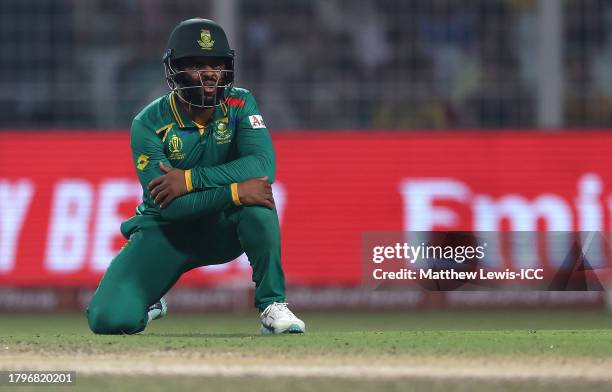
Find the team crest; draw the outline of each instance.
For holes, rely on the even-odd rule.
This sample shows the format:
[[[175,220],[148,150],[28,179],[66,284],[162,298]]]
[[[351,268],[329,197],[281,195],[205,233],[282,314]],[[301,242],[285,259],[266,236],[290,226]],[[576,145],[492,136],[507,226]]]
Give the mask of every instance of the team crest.
[[[182,141],[177,135],[173,135],[170,139],[168,146],[169,152],[170,152],[169,159],[172,160],[181,160],[185,157],[183,153],[182,152]]]
[[[202,50],[211,50],[213,47],[215,41],[212,38],[210,31],[205,29],[201,29],[200,39],[197,41]]]
[[[232,132],[228,126],[228,117],[223,118],[216,121],[214,130],[213,134],[217,144],[225,144],[231,141]]]

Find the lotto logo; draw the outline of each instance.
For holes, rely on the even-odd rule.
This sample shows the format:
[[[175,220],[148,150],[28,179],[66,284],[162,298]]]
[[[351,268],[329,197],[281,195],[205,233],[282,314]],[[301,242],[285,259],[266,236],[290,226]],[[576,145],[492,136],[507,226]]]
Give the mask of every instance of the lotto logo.
[[[265,128],[266,127],[265,124],[261,115],[250,115],[249,118],[250,123],[253,129]]]

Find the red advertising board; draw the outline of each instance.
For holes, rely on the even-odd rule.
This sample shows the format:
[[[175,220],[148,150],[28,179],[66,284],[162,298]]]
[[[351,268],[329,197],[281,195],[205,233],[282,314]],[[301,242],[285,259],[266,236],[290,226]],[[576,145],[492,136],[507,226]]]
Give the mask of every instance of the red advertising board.
[[[275,192],[281,221],[283,262],[289,283],[299,285],[356,285],[360,283],[360,237],[366,231],[437,230],[551,230],[566,231],[575,230],[612,231],[612,133],[604,131],[540,133],[482,131],[457,133],[301,132],[274,135],[277,158],[277,181]],[[0,286],[78,286],[95,287],[107,265],[125,241],[119,233],[119,223],[132,215],[142,195],[131,161],[127,132],[0,132]],[[213,285],[250,284],[250,269],[245,261],[191,271],[182,279],[182,283]]]

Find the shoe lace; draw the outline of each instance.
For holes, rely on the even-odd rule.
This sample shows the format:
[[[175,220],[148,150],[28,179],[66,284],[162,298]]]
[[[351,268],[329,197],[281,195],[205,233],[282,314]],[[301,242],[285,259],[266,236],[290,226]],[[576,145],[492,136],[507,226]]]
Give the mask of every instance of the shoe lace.
[[[271,309],[276,309],[279,311],[284,312],[291,316],[292,317],[296,317],[292,311],[288,308],[288,303],[284,302],[285,303],[276,302],[274,302],[271,304],[264,310],[263,315],[266,316],[273,310]]]

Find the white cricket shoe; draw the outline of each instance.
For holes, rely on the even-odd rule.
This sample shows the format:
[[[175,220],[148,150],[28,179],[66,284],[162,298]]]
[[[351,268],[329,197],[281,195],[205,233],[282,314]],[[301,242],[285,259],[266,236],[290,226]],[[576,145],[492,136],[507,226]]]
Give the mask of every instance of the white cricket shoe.
[[[159,301],[149,307],[148,312],[148,322],[154,320],[163,318],[167,313],[168,309],[167,302],[164,296]]]
[[[305,332],[305,323],[294,315],[285,303],[275,302],[266,307],[266,309],[260,314],[261,328],[260,332],[265,335],[272,334],[278,334],[287,333],[292,334]]]

